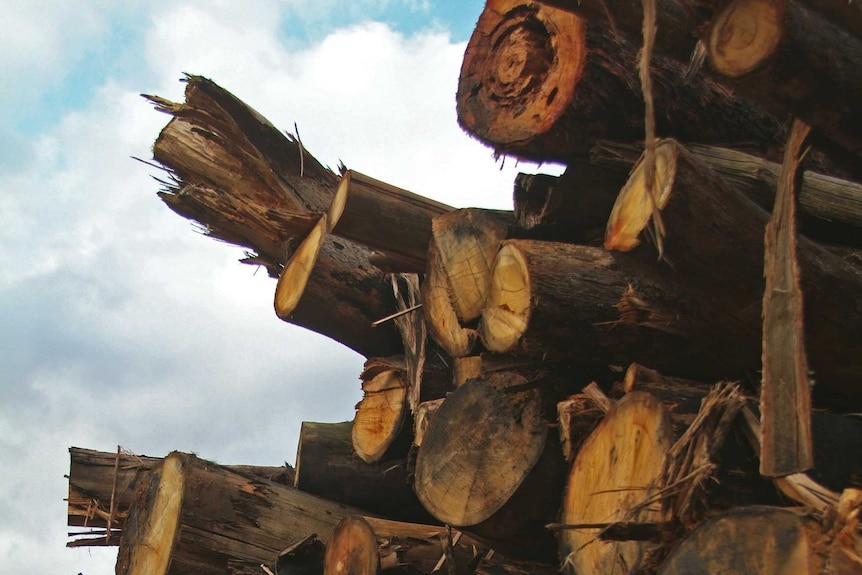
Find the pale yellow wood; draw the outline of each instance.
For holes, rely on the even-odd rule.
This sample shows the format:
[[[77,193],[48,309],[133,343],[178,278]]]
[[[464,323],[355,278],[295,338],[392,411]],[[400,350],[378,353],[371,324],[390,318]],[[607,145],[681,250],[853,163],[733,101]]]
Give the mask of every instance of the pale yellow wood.
[[[736,0],[726,7],[714,20],[709,38],[710,63],[719,73],[732,77],[741,76],[751,72],[764,63],[775,50],[783,35],[784,2],[773,0]]]
[[[159,481],[151,512],[147,516],[147,524],[137,530],[141,540],[132,549],[128,570],[125,575],[162,575],[166,573],[171,559],[171,554],[176,536],[183,499],[184,483],[182,458],[177,454],[172,454],[165,458],[161,467]]]
[[[274,303],[276,314],[283,319],[289,318],[299,303],[317,259],[328,229],[328,217],[324,214],[303,240],[280,275],[276,286]]]
[[[505,244],[498,253],[492,266],[491,285],[485,307],[482,313],[482,320],[480,331],[484,344],[490,351],[504,353],[510,351],[517,343],[528,327],[531,310],[531,288],[527,262],[522,252],[511,244]]]
[[[643,505],[655,494],[665,457],[673,442],[672,430],[667,411],[660,401],[648,393],[636,391],[624,396],[611,410],[584,442],[576,457],[568,478],[561,518],[562,524],[606,524],[616,522],[658,522],[664,520],[655,503]],[[611,542],[598,540],[599,528],[564,530],[561,535],[561,552],[566,574],[600,573],[604,575],[621,575],[635,571],[646,544],[637,541]]]
[[[353,447],[359,457],[367,463],[377,462],[383,457],[393,441],[401,431],[407,409],[407,388],[401,372],[394,370],[388,370],[380,373],[362,384],[364,396],[357,406],[352,433]]]
[[[429,248],[427,274],[421,290],[423,305],[423,311],[428,329],[432,337],[450,357],[459,357],[467,355],[473,350],[477,337],[477,333],[474,329],[462,327],[451,302],[448,281],[436,250],[433,246]]]

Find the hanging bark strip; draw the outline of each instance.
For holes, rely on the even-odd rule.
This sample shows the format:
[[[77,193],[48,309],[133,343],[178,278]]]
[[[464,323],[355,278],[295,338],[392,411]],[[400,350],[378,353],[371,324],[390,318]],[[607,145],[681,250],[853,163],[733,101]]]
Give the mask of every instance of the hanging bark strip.
[[[862,95],[862,76],[858,72],[858,64],[862,59],[862,41],[805,6],[803,2],[779,0],[734,0],[713,21],[706,43],[711,65],[735,91],[756,101],[777,115],[792,115],[806,122],[821,136],[833,141],[858,156],[862,153],[862,110],[858,104]]]
[[[524,0],[493,0],[487,3],[465,52],[457,95],[458,120],[464,129],[500,153],[540,161],[557,160],[565,162],[573,156],[587,151],[595,139],[642,140],[644,131],[643,97],[637,74],[637,47],[624,37],[616,37],[606,29],[587,26],[585,20],[568,11]],[[782,130],[782,124],[755,106],[734,99],[725,89],[702,77],[684,83],[685,66],[668,58],[651,59],[653,90],[656,103],[656,135],[709,143],[745,142],[772,143]]]
[[[761,474],[770,477],[778,477],[811,469],[814,463],[811,433],[810,390],[804,328],[803,295],[800,284],[795,218],[796,187],[797,173],[809,127],[796,119],[785,150],[785,159],[778,187],[772,218],[766,227],[765,244],[765,287],[763,303],[763,376],[760,405],[763,441],[761,448]]]

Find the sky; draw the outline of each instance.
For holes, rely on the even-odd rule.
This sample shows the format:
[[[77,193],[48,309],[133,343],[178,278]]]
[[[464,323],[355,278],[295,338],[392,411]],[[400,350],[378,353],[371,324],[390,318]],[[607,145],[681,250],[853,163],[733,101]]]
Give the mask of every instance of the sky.
[[[183,101],[182,73],[203,74],[228,89],[283,129],[298,126],[305,148],[327,166],[345,165],[382,180],[452,205],[511,209],[512,180],[517,172],[554,172],[554,167],[501,162],[457,126],[454,97],[463,51],[483,6],[480,0],[353,0],[212,1],[0,0],[0,335],[0,568],[4,573],[113,574],[116,548],[66,549],[65,502],[69,446],[161,456],[178,449],[226,464],[280,465],[294,460],[301,421],[335,422],[353,419],[363,358],[338,343],[276,319],[271,305],[275,283],[265,272],[237,263],[243,251],[203,236],[158,200],[157,171],[131,158],[151,158],[151,146],[167,119],[138,95],[148,93]]]

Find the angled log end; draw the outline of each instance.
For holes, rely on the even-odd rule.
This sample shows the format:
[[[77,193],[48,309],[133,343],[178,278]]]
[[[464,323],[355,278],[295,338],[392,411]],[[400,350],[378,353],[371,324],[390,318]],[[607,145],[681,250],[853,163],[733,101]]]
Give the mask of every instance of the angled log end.
[[[352,429],[352,441],[355,452],[365,463],[374,463],[381,460],[402,430],[407,410],[407,393],[406,382],[398,370],[390,370],[379,373],[369,380],[363,382],[364,397],[357,406],[357,410]]]
[[[366,520],[359,516],[346,516],[336,526],[332,536],[326,547],[324,559],[323,575],[376,575],[380,568],[377,538],[373,529]]]
[[[531,286],[529,270],[525,255],[514,244],[506,243],[499,251],[492,264],[491,283],[486,303],[482,313],[482,321],[480,327],[480,337],[487,348],[491,351],[501,353],[509,352],[514,348],[528,327],[531,313]]]
[[[324,214],[303,240],[284,269],[278,280],[275,291],[274,304],[276,315],[283,320],[288,320],[299,303],[317,259],[328,229],[328,217]]]
[[[503,145],[525,141],[548,130],[568,107],[585,62],[585,22],[574,13],[533,2],[500,0],[488,2],[476,26],[467,48],[462,65],[457,95],[458,118],[463,128],[483,141]]]
[[[785,2],[774,0],[736,0],[726,7],[713,22],[707,43],[710,60],[714,69],[725,76],[734,77],[742,76],[756,70],[769,59],[778,46],[783,34],[783,25],[785,14]]]
[[[676,160],[681,148],[675,140],[663,140],[655,148],[655,171],[651,193],[647,191],[644,156],[643,155],[633,169],[629,179],[621,190],[613,207],[607,225],[604,246],[606,250],[629,251],[641,244],[641,234],[655,213],[665,206],[673,185],[676,168]]]

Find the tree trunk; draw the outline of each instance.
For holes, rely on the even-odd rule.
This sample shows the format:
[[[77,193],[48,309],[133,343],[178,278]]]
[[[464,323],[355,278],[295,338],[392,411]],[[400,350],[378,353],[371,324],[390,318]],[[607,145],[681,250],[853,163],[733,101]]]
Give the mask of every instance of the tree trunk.
[[[803,174],[798,195],[800,230],[807,236],[820,241],[862,246],[862,185],[857,183],[806,170]],[[697,161],[715,171],[729,187],[751,199],[765,210],[772,211],[781,165],[737,150],[696,144],[692,144],[686,148]],[[642,154],[644,146],[601,141],[590,152],[591,161],[607,172],[628,175]]]
[[[74,447],[70,447],[70,457],[68,511],[67,525],[88,528],[89,532],[78,533],[72,536],[83,536],[106,530],[110,517],[111,529],[110,537],[103,536],[78,539],[69,542],[66,546],[118,545],[121,531],[127,518],[134,496],[136,487],[143,478],[162,464],[162,458],[135,455],[127,452],[115,453],[109,453]],[[294,485],[294,471],[290,466],[272,467],[236,465],[225,468],[249,477],[256,477],[286,485]],[[113,515],[111,512],[113,499]]]
[[[357,507],[379,515],[402,521],[422,523],[435,522],[418,500],[413,490],[406,460],[395,460],[382,465],[370,465],[361,460],[353,451],[351,438],[352,422],[336,423],[302,422],[296,458],[296,475],[295,488],[332,501]]]
[[[586,152],[596,139],[641,140],[644,134],[644,107],[637,72],[637,46],[598,27],[588,29],[584,20],[571,12],[521,0],[497,0],[487,3],[466,50],[457,93],[458,118],[463,128],[500,153],[541,161],[556,160],[565,162],[575,155]],[[700,76],[684,82],[684,66],[667,58],[653,57],[651,69],[655,102],[657,135],[707,143],[752,142],[771,146],[782,131],[781,123],[758,108],[732,98],[725,89]]]
[[[505,555],[547,560],[554,547],[551,535],[543,527],[556,513],[558,501],[553,495],[561,489],[562,460],[557,442],[546,443],[548,425],[542,418],[542,408],[538,389],[523,388],[528,382],[522,377],[506,372],[465,383],[448,396],[430,422],[418,452],[415,487],[418,497],[433,515],[446,524],[461,526],[489,541],[494,548]]]
[[[194,456],[175,452],[165,458],[160,468],[152,472],[147,483],[138,491],[122,536],[116,570],[118,575],[202,574],[225,571],[229,558],[271,564],[283,548],[315,532],[325,543],[341,516],[361,514],[359,510],[325,500],[289,487],[259,479],[251,479]]]
[[[485,347],[492,351],[554,360],[563,358],[580,363],[627,365],[633,361],[648,362],[670,373],[707,378],[738,377],[759,366],[759,335],[757,322],[747,326],[728,320],[728,314],[712,301],[678,290],[672,281],[656,282],[646,281],[619,263],[613,255],[599,248],[529,240],[507,240],[497,255],[492,274],[492,286],[480,326],[480,334]]]
[[[745,197],[728,188],[719,177],[689,154],[676,142],[669,140],[657,146],[657,170],[654,190],[658,198],[657,209],[646,195],[641,166],[637,167],[619,197],[609,221],[605,245],[608,249],[632,251],[618,256],[621,265],[634,269],[644,278],[682,286],[710,301],[725,313],[724,323],[740,325],[739,334],[757,338],[756,348],[760,349],[761,300],[764,288],[763,273],[763,237],[768,215]],[[815,374],[814,399],[840,410],[851,410],[859,407],[857,382],[862,378],[862,358],[858,353],[862,340],[862,271],[810,241],[799,238],[798,250],[805,304],[807,347],[809,363]],[[649,245],[638,246],[653,213],[658,213],[663,235],[660,261],[656,260],[655,250]],[[653,360],[638,360],[659,367]],[[715,373],[708,380],[724,374]],[[759,369],[759,357],[754,368]]]
[[[691,575],[721,573],[731,575],[771,575],[779,573],[783,575],[812,575],[821,573],[824,566],[818,549],[824,532],[815,521],[796,511],[766,506],[751,506],[731,510],[705,522],[692,532],[670,555],[659,570],[660,575]]]
[[[792,115],[806,122],[820,135],[831,140],[857,155],[862,154],[862,113],[858,104],[862,91],[862,79],[858,73],[858,62],[862,61],[862,41],[797,1],[771,0],[734,0],[713,20],[706,43],[711,65],[735,91],[750,98],[780,116]]]
[[[664,460],[674,441],[669,415],[660,401],[645,392],[633,392],[620,400],[584,442],[569,473],[561,517],[564,526],[581,525],[564,529],[560,535],[560,554],[566,574],[601,573],[607,575],[637,572],[645,554],[655,545],[642,541],[599,541],[601,530],[616,522],[661,523],[669,519],[648,502],[657,492],[663,470]]]

